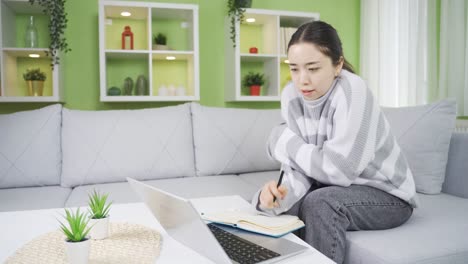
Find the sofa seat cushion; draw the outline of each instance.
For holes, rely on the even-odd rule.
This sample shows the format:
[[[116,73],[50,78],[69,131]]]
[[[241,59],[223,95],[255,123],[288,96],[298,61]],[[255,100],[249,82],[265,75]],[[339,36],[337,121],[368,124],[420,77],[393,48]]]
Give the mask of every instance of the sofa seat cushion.
[[[129,110],[85,111],[63,109],[62,145],[63,161],[61,183],[62,187],[73,187],[81,185],[117,182],[126,182],[126,177],[136,177],[140,180],[150,180],[175,177],[195,176],[195,170],[192,134],[192,126],[189,104],[149,109]]]
[[[239,195],[249,201],[257,189],[253,186],[249,185],[237,176],[233,175],[225,175],[221,176],[189,177],[144,181],[146,183],[152,185],[179,196],[187,199],[213,196],[234,195]],[[86,185],[75,187],[66,203],[66,207],[82,206],[87,204],[88,198],[88,194],[95,189],[101,192],[109,194],[109,200],[115,203],[123,203],[138,202],[142,200],[139,197],[131,188],[126,181],[121,183],[112,183],[104,184]]]
[[[71,192],[71,188],[66,188],[58,186],[45,186],[43,187],[32,187],[20,188],[0,189],[0,211],[14,211],[31,210],[53,208],[60,208],[64,206],[67,199]]]
[[[347,232],[347,254],[345,263],[370,263],[377,264],[416,263],[420,264],[451,263],[465,263],[468,258],[468,199],[461,198],[442,193],[438,195],[429,195],[419,194],[420,206],[413,213],[412,217],[403,225],[393,229],[378,231],[369,231]]]
[[[278,170],[273,170],[275,171],[269,171],[259,172],[240,174],[239,177],[246,182],[255,187],[256,187],[258,191],[265,183],[269,181],[274,180],[278,181],[280,173],[280,171]]]
[[[84,206],[88,204],[88,194],[92,193],[94,189],[100,192],[109,194],[108,200],[114,203],[128,203],[139,202],[141,201],[137,195],[133,191],[130,186],[127,182],[120,182],[116,183],[109,183],[77,186],[73,189],[70,195],[65,204],[66,207],[71,207]]]

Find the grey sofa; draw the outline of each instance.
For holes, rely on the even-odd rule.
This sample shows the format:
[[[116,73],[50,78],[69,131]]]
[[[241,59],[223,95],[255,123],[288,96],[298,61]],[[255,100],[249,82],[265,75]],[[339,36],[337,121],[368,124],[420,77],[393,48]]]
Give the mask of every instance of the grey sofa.
[[[237,194],[249,200],[265,181],[278,178],[279,164],[267,158],[265,149],[267,138],[272,128],[281,121],[280,110],[254,110],[205,107],[193,102],[176,106],[153,109],[102,111],[87,111],[69,110],[57,104],[34,110],[0,116],[0,211],[11,211],[86,205],[89,192],[94,189],[110,194],[110,199],[117,203],[138,202],[138,198],[125,181],[125,177],[133,177],[187,198]],[[445,179],[442,191],[421,185],[424,192],[433,194],[419,193],[420,204],[409,221],[400,227],[389,230],[348,232],[348,247],[346,263],[468,263],[468,134],[450,132],[447,138],[439,135],[444,131],[432,133],[439,145],[447,145],[448,151],[436,146],[435,154],[445,158],[441,165]],[[428,116],[420,111],[389,109],[386,113],[403,149],[407,153],[410,166],[417,171],[428,167],[419,163],[421,151],[408,145],[419,144],[411,135],[416,125],[398,121],[403,113],[406,122],[412,118],[405,111],[412,111],[419,121]],[[450,127],[450,122],[443,123],[440,118],[437,127]],[[427,142],[421,146],[432,145],[437,143]],[[435,109],[444,112],[444,106]],[[429,140],[421,136],[420,140]]]

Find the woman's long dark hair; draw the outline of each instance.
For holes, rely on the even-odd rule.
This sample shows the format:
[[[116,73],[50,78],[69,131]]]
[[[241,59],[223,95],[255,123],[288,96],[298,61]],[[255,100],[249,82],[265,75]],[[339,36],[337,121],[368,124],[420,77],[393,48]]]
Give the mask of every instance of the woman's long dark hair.
[[[343,54],[342,45],[341,41],[335,29],[330,25],[322,21],[315,21],[307,23],[300,26],[297,30],[292,36],[289,42],[288,46],[288,50],[292,45],[303,42],[315,44],[322,53],[327,56],[331,58],[333,65],[338,65],[342,56],[343,60],[344,58],[343,68],[353,73],[354,73],[353,67],[345,58]]]

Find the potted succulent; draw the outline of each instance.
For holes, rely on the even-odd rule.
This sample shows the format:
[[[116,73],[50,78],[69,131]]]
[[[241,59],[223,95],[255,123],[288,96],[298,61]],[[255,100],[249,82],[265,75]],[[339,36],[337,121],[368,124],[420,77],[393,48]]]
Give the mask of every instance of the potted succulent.
[[[109,212],[112,202],[107,203],[108,194],[102,194],[94,190],[93,193],[88,195],[89,199],[88,204],[89,208],[91,228],[90,235],[92,239],[103,239],[108,237]]]
[[[44,81],[46,80],[46,74],[39,69],[41,68],[36,68],[38,69],[27,69],[26,73],[23,74],[23,79],[27,82],[28,90],[28,95],[31,96],[42,96],[43,94]]]
[[[261,87],[265,82],[265,78],[263,74],[251,72],[248,73],[248,74],[244,76],[243,83],[244,86],[250,88],[250,95],[255,96],[256,96],[260,95]]]
[[[90,240],[88,236],[87,236],[90,231],[90,228],[88,224],[89,219],[84,213],[80,213],[79,207],[74,214],[72,210],[65,209],[66,214],[64,217],[66,220],[67,225],[61,222],[60,223],[62,232],[65,234],[66,238],[65,240],[66,250],[69,262],[73,264],[83,264],[88,263],[90,248]]]
[[[166,35],[162,33],[158,33],[155,37],[154,35],[154,42],[153,49],[156,50],[168,50],[169,48],[167,45],[167,39]]]
[[[231,23],[230,28],[230,32],[231,36],[230,37],[233,43],[233,47],[236,47],[236,22],[241,22],[244,18],[245,8],[250,8],[252,3],[252,0],[228,0],[228,15]]]

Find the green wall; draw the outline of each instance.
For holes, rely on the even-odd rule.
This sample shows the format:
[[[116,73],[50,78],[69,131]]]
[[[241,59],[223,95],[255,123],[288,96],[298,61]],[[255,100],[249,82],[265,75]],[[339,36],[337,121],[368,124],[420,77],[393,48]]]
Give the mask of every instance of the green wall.
[[[66,5],[69,21],[66,36],[72,51],[64,55],[62,59],[64,67],[65,102],[64,106],[73,109],[91,110],[114,109],[132,109],[173,105],[178,103],[145,102],[137,103],[105,103],[99,101],[98,7],[98,2],[94,0],[67,0]],[[224,34],[224,19],[227,10],[226,5],[228,0],[155,0],[146,2],[186,3],[199,5],[200,89],[200,101],[202,105],[222,107],[262,108],[279,108],[279,102],[224,102]],[[346,58],[359,70],[360,8],[360,0],[253,0],[252,8],[309,12],[320,12],[320,19],[334,25],[341,37]],[[44,103],[0,103],[0,113],[5,113],[23,110],[35,109],[48,105]]]

